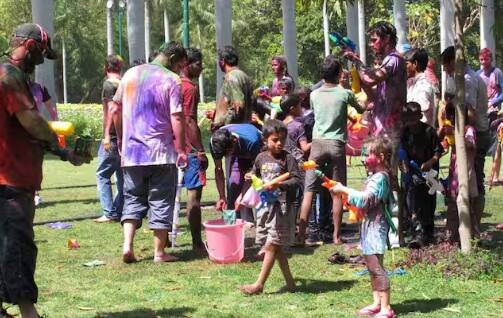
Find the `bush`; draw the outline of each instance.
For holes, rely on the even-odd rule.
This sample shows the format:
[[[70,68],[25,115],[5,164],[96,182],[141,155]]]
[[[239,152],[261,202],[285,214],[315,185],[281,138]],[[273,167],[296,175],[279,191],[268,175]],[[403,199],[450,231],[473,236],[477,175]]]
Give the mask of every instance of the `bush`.
[[[98,104],[58,104],[57,107],[60,120],[65,121],[69,121],[73,123],[75,127],[75,135],[89,135],[97,141],[103,139],[102,130],[102,118],[103,114],[102,105]],[[206,119],[202,120],[205,116],[205,112],[215,108],[215,102],[211,102],[207,103],[200,103],[198,109],[198,121],[200,124],[200,129],[202,134],[203,144],[208,151],[208,149],[210,134],[210,121]],[[73,141],[69,140],[69,145],[73,145]]]
[[[102,105],[98,104],[57,104],[59,120],[72,122],[74,125],[76,135],[88,135],[97,140],[101,140],[103,138],[102,133],[102,118],[103,116]]]

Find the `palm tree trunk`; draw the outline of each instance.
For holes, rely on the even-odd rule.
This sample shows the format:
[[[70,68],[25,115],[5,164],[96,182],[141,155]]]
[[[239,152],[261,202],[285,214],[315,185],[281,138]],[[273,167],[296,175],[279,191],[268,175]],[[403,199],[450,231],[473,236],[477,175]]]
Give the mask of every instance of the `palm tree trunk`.
[[[440,36],[441,52],[450,46],[454,45],[454,7],[453,0],[440,0]],[[442,99],[445,94],[445,89],[447,80],[447,76],[445,72],[442,72]]]
[[[284,54],[287,60],[289,74],[291,75],[294,81],[298,84],[298,82],[297,48],[296,34],[295,11],[295,0],[282,0],[281,3],[282,7],[283,19],[283,38]]]
[[[327,56],[330,54],[330,50],[329,31],[329,23],[328,14],[327,1],[329,0],[324,0],[323,5],[323,20],[324,38],[325,52],[325,56]]]
[[[366,32],[365,21],[365,13],[364,0],[358,0],[358,32],[359,52],[360,58],[365,65],[366,63],[366,41],[365,36]]]
[[[222,48],[228,45],[232,45],[232,4],[231,0],[215,0],[215,14],[216,34],[216,38],[217,50]],[[217,95],[220,94],[221,89],[224,75],[219,66],[217,60]],[[218,95],[217,98],[218,101]]]
[[[350,1],[346,0],[346,19],[347,35],[356,45],[356,50],[358,54],[359,46],[359,41],[358,18],[358,5],[356,1],[355,0],[352,4]]]
[[[169,20],[167,10],[165,7],[163,11],[164,29],[164,40],[166,43],[170,42],[170,31]]]
[[[398,40],[397,42],[397,46],[401,46],[403,44],[407,43],[407,20],[405,4],[405,0],[393,0],[393,7],[394,21],[397,32],[397,36]]]
[[[494,0],[482,0],[481,6],[480,23],[480,48],[488,48],[492,50],[493,56],[493,61],[495,61],[495,39],[494,35],[495,17],[495,11]]]
[[[128,39],[129,59],[130,65],[136,60],[145,60],[145,50],[144,27],[144,5],[143,0],[127,0],[127,33]]]
[[[31,0],[33,22],[40,25],[47,31],[49,36],[53,39],[54,33],[54,0]],[[54,61],[52,60],[45,59],[44,63],[36,67],[35,74],[35,81],[45,86],[51,96],[55,99],[57,95],[55,93]]]
[[[113,36],[114,38],[113,29],[113,15],[112,8],[107,7],[106,11],[107,23],[107,54],[110,55],[114,53],[114,49]]]
[[[144,0],[144,19],[145,17],[144,26],[145,46],[145,58],[147,62],[150,56],[150,30],[151,26],[150,11],[150,1],[148,0]]]
[[[463,22],[462,14],[463,4],[463,0],[455,0],[455,23],[456,37],[455,41],[456,55],[455,71],[456,91],[456,108],[455,129],[456,159],[459,184],[459,192],[457,198],[457,203],[459,219],[459,233],[461,245],[461,250],[466,253],[471,252],[471,224],[469,198],[467,154],[465,146],[464,136],[465,124],[465,81],[464,77],[465,69],[464,51]]]

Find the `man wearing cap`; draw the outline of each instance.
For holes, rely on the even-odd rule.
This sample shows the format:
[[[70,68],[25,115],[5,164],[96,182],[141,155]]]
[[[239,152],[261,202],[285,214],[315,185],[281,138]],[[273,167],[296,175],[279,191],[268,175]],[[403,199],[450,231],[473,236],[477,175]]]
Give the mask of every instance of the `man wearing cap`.
[[[17,27],[11,39],[8,63],[0,64],[0,154],[0,226],[0,301],[18,305],[23,318],[39,317],[34,305],[37,301],[38,292],[34,277],[37,249],[34,243],[33,221],[34,213],[34,192],[40,188],[42,177],[42,163],[44,149],[48,149],[64,161],[68,161],[77,166],[88,160],[69,151],[59,148],[56,134],[49,127],[47,123],[38,113],[28,85],[28,74],[34,71],[35,66],[44,62],[44,58],[55,59],[56,55],[51,47],[49,37],[42,27],[29,23]],[[9,316],[4,310],[0,308],[0,315]]]

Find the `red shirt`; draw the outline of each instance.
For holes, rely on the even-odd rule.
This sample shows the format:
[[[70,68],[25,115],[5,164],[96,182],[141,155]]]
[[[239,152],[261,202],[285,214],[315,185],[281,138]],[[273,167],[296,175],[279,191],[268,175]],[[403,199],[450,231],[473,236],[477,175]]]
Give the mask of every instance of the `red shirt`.
[[[0,67],[0,185],[7,185],[19,187],[33,191],[40,189],[42,178],[42,170],[43,150],[40,143],[34,139],[21,125],[15,115],[17,112],[27,110],[34,110],[35,106],[33,98],[28,87],[26,75],[18,68],[10,64],[2,64]]]
[[[185,118],[190,117],[197,122],[197,109],[199,101],[199,91],[198,86],[193,83],[190,79],[185,77],[181,77],[182,83],[181,91],[182,99],[182,105],[183,111]],[[187,151],[194,150],[195,146],[195,142],[194,141],[195,135],[190,133],[186,133],[186,144],[192,148]]]

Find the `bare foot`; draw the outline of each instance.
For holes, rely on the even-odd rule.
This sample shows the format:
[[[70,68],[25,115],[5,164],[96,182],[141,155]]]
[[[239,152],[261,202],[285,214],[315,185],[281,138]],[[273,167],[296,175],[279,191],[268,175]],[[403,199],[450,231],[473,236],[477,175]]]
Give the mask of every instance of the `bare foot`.
[[[138,261],[134,255],[135,254],[131,251],[125,251],[127,252],[123,252],[122,257],[123,262],[127,264],[134,263]]]
[[[334,236],[333,239],[333,244],[336,245],[340,245],[344,244],[343,240],[339,237]]]
[[[239,287],[240,291],[244,294],[247,295],[257,295],[262,293],[263,291],[263,286],[261,286],[254,284],[250,284],[252,285],[243,285]]]
[[[154,259],[154,263],[171,262],[177,261],[178,259],[179,258],[172,255],[168,254],[164,254],[160,256],[155,256]]]

